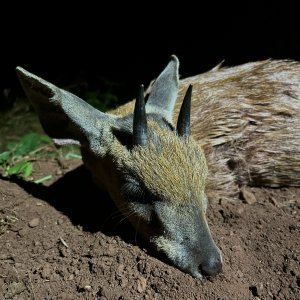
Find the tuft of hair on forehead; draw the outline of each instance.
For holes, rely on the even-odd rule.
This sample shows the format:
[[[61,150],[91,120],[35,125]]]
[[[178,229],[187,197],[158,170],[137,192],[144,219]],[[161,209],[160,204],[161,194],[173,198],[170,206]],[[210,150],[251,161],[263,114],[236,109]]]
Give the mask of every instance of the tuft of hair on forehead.
[[[132,149],[131,155],[126,157],[122,162],[124,170],[126,169],[136,180],[142,183],[154,196],[178,205],[186,203],[194,203],[198,205],[202,205],[206,179],[208,171],[204,153],[200,145],[190,137],[184,138],[179,138],[175,131],[171,131],[160,127],[156,122],[150,120],[149,125],[150,138],[146,147],[137,146]]]

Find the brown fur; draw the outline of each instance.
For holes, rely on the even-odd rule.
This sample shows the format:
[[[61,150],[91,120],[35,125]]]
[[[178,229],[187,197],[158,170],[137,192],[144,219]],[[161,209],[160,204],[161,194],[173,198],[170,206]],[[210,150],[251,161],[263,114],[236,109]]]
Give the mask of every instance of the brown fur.
[[[174,113],[174,120],[176,120],[184,94],[189,84],[193,84],[192,113],[191,117],[193,137],[204,146],[209,172],[206,190],[211,199],[237,194],[239,186],[244,185],[267,186],[275,187],[286,186],[300,186],[300,68],[300,63],[292,61],[278,61],[266,60],[266,61],[250,63],[241,66],[230,68],[216,68],[206,73],[180,80],[180,90]],[[126,114],[133,111],[134,102],[130,102],[112,112],[118,114]]]

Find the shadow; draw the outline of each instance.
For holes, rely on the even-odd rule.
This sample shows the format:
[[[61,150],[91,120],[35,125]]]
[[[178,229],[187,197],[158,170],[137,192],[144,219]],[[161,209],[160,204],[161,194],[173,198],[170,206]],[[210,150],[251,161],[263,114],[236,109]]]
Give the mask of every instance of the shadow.
[[[100,231],[107,235],[111,236],[116,235],[120,236],[123,240],[132,244],[140,244],[141,241],[136,241],[136,232],[126,219],[119,213],[111,198],[105,191],[101,191],[93,182],[90,174],[83,165],[69,172],[50,186],[46,186],[25,181],[17,177],[12,177],[8,178],[0,177],[1,179],[16,183],[27,192],[37,198],[45,201],[69,217],[72,223],[76,226],[81,226],[83,230],[93,233]]]
[[[56,209],[69,217],[74,226],[81,226],[83,231],[94,233],[99,231],[108,236],[118,236],[126,242],[146,250],[147,254],[169,265],[174,265],[165,254],[157,251],[145,240],[140,236],[138,236],[135,230],[131,225],[118,210],[109,195],[104,191],[99,189],[93,182],[91,175],[85,167],[82,165],[77,168],[67,173],[51,185],[47,186],[26,181],[21,178],[16,176],[4,177],[0,174],[0,179],[18,184],[22,188],[28,193],[36,198],[48,203]]]

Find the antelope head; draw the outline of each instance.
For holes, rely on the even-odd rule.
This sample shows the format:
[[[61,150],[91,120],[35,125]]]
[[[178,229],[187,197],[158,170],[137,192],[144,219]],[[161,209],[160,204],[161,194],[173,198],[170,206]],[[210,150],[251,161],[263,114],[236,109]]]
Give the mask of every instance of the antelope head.
[[[84,162],[99,184],[107,190],[119,209],[127,217],[139,234],[145,238],[156,250],[165,254],[174,265],[198,278],[204,275],[214,275],[222,270],[222,256],[212,237],[206,220],[207,200],[205,192],[205,183],[208,170],[202,147],[190,136],[190,114],[192,87],[188,88],[183,102],[176,126],[171,122],[179,84],[178,74],[179,62],[176,56],[172,56],[168,64],[156,80],[152,88],[146,104],[144,98],[144,88],[140,86],[133,113],[121,116],[100,112],[76,96],[18,67],[17,72],[25,92],[38,114],[42,125],[46,133],[55,139],[70,139],[79,141]]]

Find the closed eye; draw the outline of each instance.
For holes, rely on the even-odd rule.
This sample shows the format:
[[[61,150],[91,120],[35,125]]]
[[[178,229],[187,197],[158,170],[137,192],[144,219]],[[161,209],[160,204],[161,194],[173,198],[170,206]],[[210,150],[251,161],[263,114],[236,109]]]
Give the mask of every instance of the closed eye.
[[[136,182],[132,182],[131,181],[124,183],[121,189],[121,192],[124,198],[129,202],[136,202],[142,204],[152,204],[155,200],[155,196],[150,193],[146,188],[141,188]]]

